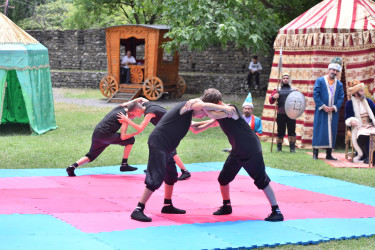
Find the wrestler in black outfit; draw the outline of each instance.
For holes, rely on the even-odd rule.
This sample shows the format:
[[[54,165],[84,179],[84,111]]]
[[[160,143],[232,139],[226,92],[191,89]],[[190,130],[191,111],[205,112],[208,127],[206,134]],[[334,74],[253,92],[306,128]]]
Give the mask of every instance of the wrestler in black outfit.
[[[237,115],[232,118],[218,116],[217,120],[211,120],[194,124],[192,125],[194,133],[198,133],[210,127],[218,126],[219,125],[228,138],[228,139],[233,149],[226,160],[218,178],[223,198],[223,206],[219,207],[221,208],[212,214],[217,215],[224,215],[233,213],[230,200],[229,183],[232,182],[243,166],[245,170],[254,181],[254,183],[259,189],[263,190],[271,205],[272,213],[264,220],[271,221],[282,221],[283,217],[278,206],[274,193],[270,184],[270,179],[265,171],[265,165],[263,160],[261,144],[258,137],[255,133],[241,116],[241,114],[237,107],[230,105],[235,107]]]
[[[75,176],[74,170],[79,166],[87,162],[91,162],[95,160],[110,144],[115,144],[123,146],[132,145],[136,142],[134,137],[124,140],[121,139],[121,135],[117,132],[122,125],[118,120],[117,114],[120,112],[126,113],[123,107],[119,106],[110,111],[97,125],[94,130],[92,137],[92,143],[89,152],[85,156],[78,161],[79,163],[83,159],[83,163],[79,164],[77,162],[68,167],[66,170],[69,176]],[[119,171],[133,171],[137,169],[137,168],[128,165],[127,161],[124,157]],[[87,157],[86,159],[83,158]]]
[[[149,157],[145,181],[146,187],[149,191],[154,191],[160,187],[163,181],[168,185],[174,185],[177,181],[177,175],[178,177],[176,166],[173,157],[176,153],[176,149],[189,130],[193,115],[193,111],[188,111],[181,115],[180,114],[180,110],[187,102],[181,102],[175,106],[165,114],[157,124],[148,139],[149,153]],[[152,220],[143,213],[145,205],[139,202],[137,207],[131,215],[131,218],[136,220],[148,222]],[[164,206],[161,213],[174,213],[181,214],[186,213],[186,211],[175,208],[169,199],[170,206]]]

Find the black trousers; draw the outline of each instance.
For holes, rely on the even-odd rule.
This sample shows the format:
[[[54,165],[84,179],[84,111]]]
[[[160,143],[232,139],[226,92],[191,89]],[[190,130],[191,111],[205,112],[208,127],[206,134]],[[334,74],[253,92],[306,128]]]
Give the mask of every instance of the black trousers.
[[[277,126],[278,124],[277,137],[280,138],[284,138],[284,137],[286,133],[286,127],[288,131],[288,136],[296,136],[295,130],[296,126],[296,120],[291,119],[285,114],[277,114]]]
[[[271,181],[265,170],[265,166],[262,153],[261,151],[251,155],[247,160],[243,161],[237,157],[230,153],[225,162],[223,168],[220,173],[218,179],[219,184],[222,186],[228,185],[229,183],[233,181],[236,176],[241,169],[243,167],[248,174],[254,181],[254,183],[257,187],[257,188],[262,190],[266,188]]]
[[[92,139],[92,143],[89,151],[86,155],[90,160],[90,162],[94,161],[109,145],[114,144],[120,145],[123,146],[132,145],[136,142],[134,137],[127,138],[129,139],[123,140],[121,138],[121,134],[119,133],[112,133],[114,134],[109,134],[104,138],[96,138],[93,134]]]
[[[250,71],[247,77],[248,86],[250,87],[251,85],[253,74],[255,77],[255,79],[256,85],[260,86],[259,85],[259,77],[260,73],[258,72],[251,73],[251,71]]]
[[[145,182],[147,189],[154,191],[158,189],[162,185],[163,181],[169,185],[174,185],[177,181],[178,175],[177,171],[176,164],[173,158],[176,154],[176,150],[169,152],[166,151],[156,145],[149,145],[149,156],[146,175]]]
[[[365,157],[369,157],[369,137],[370,136],[360,135],[357,140],[358,144],[363,152],[363,154]]]
[[[120,70],[120,77],[121,83],[130,83],[130,68],[125,68],[121,67]]]

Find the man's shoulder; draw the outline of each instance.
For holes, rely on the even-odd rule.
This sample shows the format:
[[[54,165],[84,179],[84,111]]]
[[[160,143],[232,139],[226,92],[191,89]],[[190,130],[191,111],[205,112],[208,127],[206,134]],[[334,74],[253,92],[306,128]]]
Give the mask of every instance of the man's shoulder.
[[[254,115],[253,115],[256,121],[259,120],[260,122],[261,118]]]
[[[373,104],[374,103],[373,100],[369,99],[371,98],[366,98],[366,99],[368,103],[372,103]]]
[[[336,79],[337,80],[337,84],[341,86],[343,86],[343,84],[340,80]]]

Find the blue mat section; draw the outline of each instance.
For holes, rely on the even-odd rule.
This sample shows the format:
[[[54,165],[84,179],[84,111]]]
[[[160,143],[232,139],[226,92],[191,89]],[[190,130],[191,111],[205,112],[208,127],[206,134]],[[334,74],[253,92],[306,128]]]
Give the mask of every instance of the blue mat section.
[[[14,214],[10,215],[0,215],[0,248],[8,250],[17,249],[51,249],[55,250],[78,249],[108,250],[113,248],[106,244],[101,242],[87,234],[82,232],[70,225],[49,215],[44,215],[38,214],[34,215],[22,214]]]
[[[334,218],[330,219],[315,219],[297,220],[293,220],[282,222],[286,225],[294,228],[300,230],[322,236],[325,240],[344,239],[349,239],[375,235],[375,218],[347,219],[337,219]]]
[[[290,227],[282,222],[283,223],[275,223],[263,221],[237,221],[235,222],[225,222],[210,224],[200,224],[199,228],[203,228],[208,232],[216,237],[220,238],[231,243],[232,247],[240,248],[243,247],[264,247],[291,244],[300,244],[304,243],[308,244],[313,243],[318,243],[324,240],[322,236]]]
[[[167,245],[169,249],[219,249],[269,247],[290,244],[298,244],[302,245],[315,244],[335,239],[350,239],[375,235],[375,218],[367,218],[365,219],[324,219],[292,220],[284,222],[276,223],[261,221],[245,221],[210,223],[154,227],[129,230],[118,232],[111,232],[92,234],[92,236],[105,243],[110,244],[117,249],[125,249],[124,246],[130,249],[164,249]],[[138,241],[131,240],[145,238],[148,240]],[[188,239],[181,244],[181,239]]]
[[[68,224],[48,215],[36,215],[14,214],[12,215],[0,215],[0,235],[1,249],[25,249],[26,245],[28,249],[105,249],[187,249],[219,249],[265,247],[269,247],[288,244],[314,244],[335,239],[349,239],[375,235],[375,218],[347,219],[322,219],[292,220],[276,223],[261,221],[243,221],[212,223],[152,227],[121,231],[108,232],[92,234],[83,233]]]
[[[231,243],[225,241],[206,231],[201,229],[193,224],[188,225],[170,226],[164,226],[144,228],[122,231],[99,233],[91,235],[105,243],[110,243],[116,249],[173,249],[184,250],[201,249],[227,248],[233,246]]]
[[[44,176],[67,176],[65,169],[50,169],[0,169],[0,178],[9,177],[21,177]],[[145,164],[141,165],[131,165],[138,168],[136,171],[128,172],[119,172],[120,165],[115,166],[95,167],[81,167],[76,170],[76,173],[78,176],[83,175],[89,175],[112,174],[144,174],[144,170],[148,167]],[[216,171],[221,170],[223,163],[221,162],[215,162],[211,163],[199,163],[185,164],[186,168],[191,172],[195,172]]]

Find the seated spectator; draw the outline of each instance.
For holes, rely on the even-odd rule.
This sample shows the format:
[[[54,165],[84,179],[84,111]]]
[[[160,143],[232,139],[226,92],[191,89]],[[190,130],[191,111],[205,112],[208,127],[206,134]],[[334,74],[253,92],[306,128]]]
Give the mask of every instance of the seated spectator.
[[[352,127],[352,142],[354,147],[358,154],[353,160],[355,162],[361,162],[360,158],[364,159],[363,163],[369,164],[369,146],[368,148],[370,134],[375,133],[375,119],[374,115],[375,109],[375,105],[371,99],[365,97],[364,84],[357,80],[354,80],[348,84],[348,93],[351,98],[352,99],[348,100],[345,106],[345,121],[346,125]]]
[[[255,89],[258,89],[259,85],[259,78],[260,72],[262,69],[261,63],[258,61],[258,57],[257,56],[253,56],[249,66],[249,73],[247,77],[248,85],[250,89],[251,87],[252,77],[255,76],[255,83],[256,81]]]

